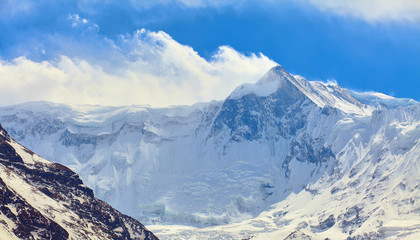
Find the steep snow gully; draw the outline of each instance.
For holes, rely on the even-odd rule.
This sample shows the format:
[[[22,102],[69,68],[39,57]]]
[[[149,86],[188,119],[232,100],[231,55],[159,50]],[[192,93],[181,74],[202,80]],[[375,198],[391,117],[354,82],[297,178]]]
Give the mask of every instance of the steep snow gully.
[[[420,103],[410,99],[399,99],[377,93],[358,93],[344,89],[336,84],[308,81],[302,77],[289,74],[283,67],[277,66],[272,69],[255,84],[245,84],[238,87],[223,101],[156,109],[141,106],[108,107],[84,105],[67,105],[44,102],[34,102],[0,108],[0,122],[13,138],[42,156],[68,166],[79,174],[86,185],[92,188],[96,196],[109,203],[118,210],[143,222],[162,239],[280,239],[297,237],[343,239],[420,239],[420,178]]]

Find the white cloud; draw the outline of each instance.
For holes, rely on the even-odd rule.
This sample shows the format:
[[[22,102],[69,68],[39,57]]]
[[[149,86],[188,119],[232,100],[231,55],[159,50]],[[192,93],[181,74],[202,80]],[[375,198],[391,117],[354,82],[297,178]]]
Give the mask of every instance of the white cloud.
[[[238,85],[245,82],[254,82],[273,66],[274,62],[261,54],[246,56],[227,46],[220,47],[216,54],[208,61],[200,56],[191,47],[183,45],[177,42],[164,32],[155,32],[140,30],[130,36],[122,37],[120,42],[113,44],[115,58],[119,61],[112,70],[87,61],[63,56],[54,61],[35,62],[22,57],[9,61],[0,61],[0,92],[0,102],[4,105],[19,103],[27,101],[44,100],[56,102],[80,104],[124,105],[133,104],[149,104],[153,106],[163,106],[183,104],[190,104],[200,101],[208,101],[214,99],[223,99]]]
[[[305,2],[309,2],[321,10],[334,13],[339,15],[359,18],[369,22],[388,21],[399,21],[416,22],[420,21],[420,0],[339,0],[341,1],[333,0],[302,0]]]

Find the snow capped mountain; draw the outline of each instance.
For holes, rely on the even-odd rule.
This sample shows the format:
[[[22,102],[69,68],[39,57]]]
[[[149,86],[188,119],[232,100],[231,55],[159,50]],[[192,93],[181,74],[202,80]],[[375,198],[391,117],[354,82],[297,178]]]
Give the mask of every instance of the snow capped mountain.
[[[297,237],[342,239],[399,238],[415,239],[419,237],[420,217],[419,213],[420,123],[420,104],[413,100],[399,99],[376,93],[359,93],[346,90],[336,84],[306,81],[303,77],[290,75],[281,65],[272,69],[255,84],[245,84],[238,87],[223,101],[159,109],[140,106],[112,107],[90,106],[73,106],[43,102],[36,102],[0,108],[0,122],[15,139],[47,159],[53,159],[75,170],[98,197],[110,203],[113,207],[146,223],[163,239],[239,239],[252,237],[256,239],[292,239]],[[161,224],[183,224],[188,226],[170,226]]]
[[[0,239],[140,239],[157,239],[152,233],[145,229],[143,225],[136,220],[120,213],[101,200],[94,198],[93,191],[85,186],[77,175],[65,166],[47,161],[15,142],[0,125],[0,224]]]

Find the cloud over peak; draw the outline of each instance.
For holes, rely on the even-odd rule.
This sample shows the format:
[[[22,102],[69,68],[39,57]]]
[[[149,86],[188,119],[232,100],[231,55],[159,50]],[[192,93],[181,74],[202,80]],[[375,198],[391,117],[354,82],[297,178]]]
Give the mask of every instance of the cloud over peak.
[[[206,60],[190,47],[179,43],[163,32],[155,32],[142,29],[130,35],[123,36],[119,42],[113,42],[112,52],[108,53],[109,58],[107,66],[114,66],[114,70],[97,63],[92,63],[87,60],[62,56],[54,60],[38,62],[22,57],[0,62],[0,75],[4,77],[0,83],[0,91],[4,93],[0,97],[0,101],[5,104],[10,104],[40,100],[77,104],[127,105],[134,104],[149,104],[153,106],[164,106],[186,104],[224,98],[238,85],[245,82],[254,82],[276,63],[261,54],[244,55],[227,46],[220,47],[210,60]],[[117,59],[118,63],[113,64]]]

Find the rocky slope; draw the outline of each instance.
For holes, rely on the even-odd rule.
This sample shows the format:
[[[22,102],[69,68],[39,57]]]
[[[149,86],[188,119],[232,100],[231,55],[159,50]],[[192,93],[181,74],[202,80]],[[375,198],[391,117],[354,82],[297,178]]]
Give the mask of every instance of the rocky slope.
[[[119,212],[106,203],[94,197],[93,191],[84,185],[77,174],[60,164],[47,161],[15,142],[0,125],[0,239],[138,239],[158,239],[138,221]]]

